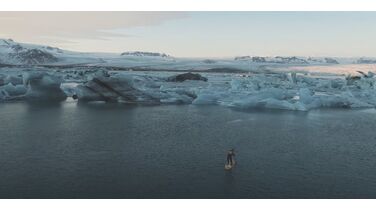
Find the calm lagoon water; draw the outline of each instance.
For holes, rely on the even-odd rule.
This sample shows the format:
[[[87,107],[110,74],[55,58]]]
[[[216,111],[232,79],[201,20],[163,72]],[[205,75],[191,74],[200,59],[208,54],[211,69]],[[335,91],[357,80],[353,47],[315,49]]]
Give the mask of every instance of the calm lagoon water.
[[[349,110],[331,109],[306,112],[280,111],[238,111],[218,106],[173,105],[169,106],[128,106],[117,104],[79,105],[75,102],[67,102],[59,104],[35,104],[16,102],[0,104],[0,198],[376,198],[376,113],[375,109],[359,110]],[[238,165],[231,171],[224,171],[226,152],[230,148],[236,148]]]

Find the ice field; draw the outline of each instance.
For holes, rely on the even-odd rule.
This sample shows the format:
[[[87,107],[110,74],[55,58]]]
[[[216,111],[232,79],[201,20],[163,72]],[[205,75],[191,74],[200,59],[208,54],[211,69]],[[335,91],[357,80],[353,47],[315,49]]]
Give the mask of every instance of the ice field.
[[[12,101],[63,101],[69,97],[81,102],[115,102],[127,104],[175,104],[218,105],[235,108],[246,109],[259,108],[306,111],[317,108],[372,108],[376,106],[374,60],[365,58],[323,58],[301,57],[272,57],[246,56],[231,58],[214,59],[194,58],[176,58],[163,53],[143,52],[125,52],[119,55],[94,53],[80,53],[62,50],[58,48],[18,43],[11,40],[0,40],[0,98],[1,102]],[[185,78],[184,73],[189,73],[199,78]],[[183,80],[173,81],[173,77],[182,77]]]

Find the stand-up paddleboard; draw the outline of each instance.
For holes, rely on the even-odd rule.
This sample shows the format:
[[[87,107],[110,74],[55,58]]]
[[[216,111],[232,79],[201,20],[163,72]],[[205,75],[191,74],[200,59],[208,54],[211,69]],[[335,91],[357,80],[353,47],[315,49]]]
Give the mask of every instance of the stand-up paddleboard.
[[[236,163],[234,159],[233,161],[233,164],[232,165],[228,164],[225,164],[225,170],[230,170],[234,167]]]

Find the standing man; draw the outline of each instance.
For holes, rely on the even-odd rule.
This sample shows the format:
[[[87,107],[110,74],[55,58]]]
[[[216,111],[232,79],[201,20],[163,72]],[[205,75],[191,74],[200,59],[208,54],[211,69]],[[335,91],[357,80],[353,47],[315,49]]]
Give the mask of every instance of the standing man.
[[[230,166],[234,165],[235,159],[234,161],[235,154],[234,149],[232,149],[228,151],[227,156],[227,165],[232,165]]]

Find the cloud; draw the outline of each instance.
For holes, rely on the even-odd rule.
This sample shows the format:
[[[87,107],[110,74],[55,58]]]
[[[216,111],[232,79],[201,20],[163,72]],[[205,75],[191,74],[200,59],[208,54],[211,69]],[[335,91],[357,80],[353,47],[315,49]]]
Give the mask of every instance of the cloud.
[[[0,12],[0,20],[1,36],[25,42],[41,42],[47,38],[52,41],[53,38],[61,42],[68,42],[73,39],[107,39],[107,37],[125,36],[134,36],[116,32],[116,29],[125,29],[134,27],[158,25],[170,20],[185,18],[189,14],[182,12]]]

